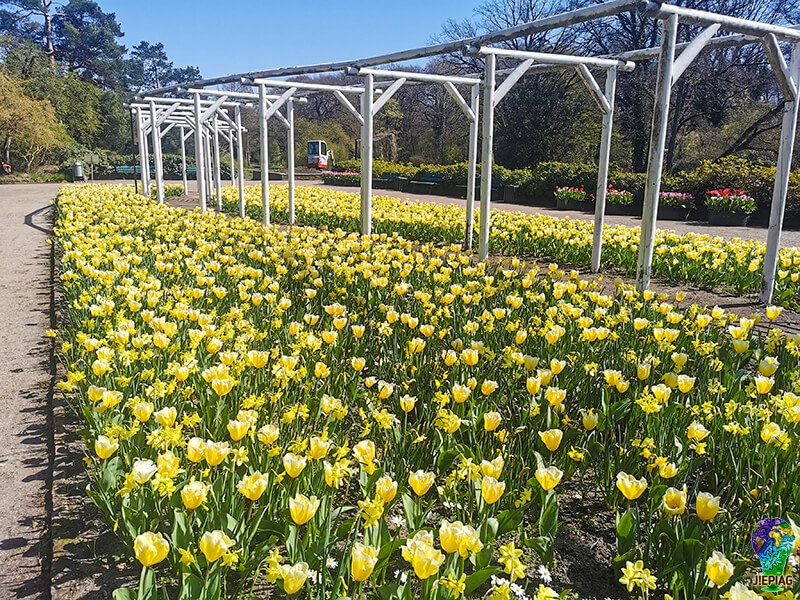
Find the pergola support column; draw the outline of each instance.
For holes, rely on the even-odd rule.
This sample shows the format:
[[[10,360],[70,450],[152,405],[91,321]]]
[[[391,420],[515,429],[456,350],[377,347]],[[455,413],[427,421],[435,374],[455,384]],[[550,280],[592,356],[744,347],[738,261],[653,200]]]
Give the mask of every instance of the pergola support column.
[[[236,144],[238,152],[237,160],[238,182],[239,208],[239,215],[241,219],[245,217],[244,171],[244,152],[241,117],[241,107],[236,105],[235,110],[236,137],[237,136]]]
[[[156,187],[156,195],[157,199],[160,204],[164,204],[163,172],[163,168],[161,152],[161,143],[160,126],[157,119],[155,102],[151,100],[150,104],[151,124],[151,129]]]
[[[186,152],[185,139],[186,141],[185,132],[185,128],[181,125],[179,128],[180,141],[181,155],[181,164],[184,195],[188,194],[188,179],[187,175]]]
[[[479,253],[478,258],[481,262],[487,259],[489,250],[490,218],[492,183],[493,149],[494,117],[495,101],[494,94],[495,90],[496,56],[492,54],[488,54],[485,59],[484,84],[482,157],[480,210],[479,245]]]
[[[473,232],[475,199],[476,193],[475,184],[477,168],[478,137],[479,129],[480,95],[480,85],[476,84],[471,87],[471,99],[470,108],[472,113],[470,121],[468,159],[467,186],[466,211],[465,238],[464,244],[466,249],[472,249],[473,245]]]
[[[787,97],[784,109],[774,188],[771,208],[766,251],[764,259],[759,297],[760,302],[767,304],[772,302],[783,221],[787,194],[798,119],[798,108],[800,104],[800,42],[793,45],[790,70],[790,79],[787,83],[792,87],[794,92],[792,102]]]
[[[215,172],[215,189],[217,209],[220,213],[222,210],[222,193],[220,151],[219,126],[217,117],[215,116],[212,122],[213,148],[213,157]]]
[[[142,195],[147,195],[149,188],[149,159],[147,153],[147,145],[141,108],[136,108],[137,128],[137,133],[139,146],[140,176],[142,187]]]
[[[294,100],[290,97],[286,102],[286,119],[288,123],[287,132],[287,166],[288,188],[288,194],[289,226],[295,225],[295,148],[294,115]]]
[[[596,273],[600,271],[605,213],[613,125],[617,72],[617,68],[610,68],[607,72],[604,96],[608,106],[604,107],[597,182],[593,245],[591,263],[591,272]]]
[[[649,288],[651,278],[657,215],[662,174],[671,95],[673,67],[678,23],[678,16],[674,14],[662,22],[662,36],[650,144],[647,176],[644,195],[644,202],[637,267],[636,286],[640,292]]]
[[[268,169],[269,165],[268,148],[268,127],[266,87],[263,83],[258,86],[259,92],[259,120],[260,142],[260,157],[262,200],[263,222],[266,226],[270,224],[269,174]]]
[[[200,94],[194,93],[194,117],[195,121],[194,125],[195,145],[196,179],[197,187],[200,199],[201,210],[204,214],[207,209],[207,200],[205,182],[205,164],[203,144],[202,117],[200,98]]]
[[[372,210],[372,171],[373,149],[373,95],[374,75],[368,72],[364,77],[364,90],[361,103],[361,113],[363,120],[361,131],[361,211],[360,215],[361,233],[364,237],[372,234],[371,214]]]

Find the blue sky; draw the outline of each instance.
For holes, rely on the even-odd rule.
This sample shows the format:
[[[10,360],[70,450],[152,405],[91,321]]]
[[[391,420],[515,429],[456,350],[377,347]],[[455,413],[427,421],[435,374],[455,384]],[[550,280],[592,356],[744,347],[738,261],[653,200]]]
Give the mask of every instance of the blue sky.
[[[352,59],[425,45],[439,32],[442,24],[449,18],[460,20],[470,16],[481,0],[406,0],[399,2],[352,0],[347,2],[316,0],[282,2],[250,0],[98,0],[104,11],[115,12],[125,34],[122,42],[129,48],[143,40],[164,43],[169,58],[179,67],[189,65],[198,66],[205,78],[274,67]]]

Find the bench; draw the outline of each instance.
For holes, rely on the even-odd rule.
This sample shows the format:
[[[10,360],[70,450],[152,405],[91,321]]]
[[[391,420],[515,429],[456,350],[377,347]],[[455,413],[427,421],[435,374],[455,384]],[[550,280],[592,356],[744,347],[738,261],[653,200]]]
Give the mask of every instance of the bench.
[[[119,165],[115,167],[115,172],[120,175],[137,175],[141,173],[141,169],[139,165]],[[153,166],[151,166],[150,171],[151,175],[154,175],[155,171]]]
[[[373,177],[373,186],[377,188],[384,189],[395,189],[397,180],[401,177],[401,174],[392,172],[385,172],[379,177]]]
[[[416,186],[416,190],[423,192],[430,191],[443,184],[445,177],[443,174],[427,174],[427,173],[420,176],[416,179],[410,182],[411,189],[414,190],[414,186]]]

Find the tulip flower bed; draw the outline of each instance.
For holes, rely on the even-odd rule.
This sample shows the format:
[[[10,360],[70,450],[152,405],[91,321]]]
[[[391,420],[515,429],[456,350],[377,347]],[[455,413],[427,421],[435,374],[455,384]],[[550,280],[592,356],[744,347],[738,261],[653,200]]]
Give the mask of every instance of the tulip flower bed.
[[[616,515],[616,578],[638,595],[667,592],[678,598],[711,597],[728,590],[747,598],[745,570],[756,566],[748,536],[758,519],[779,516],[800,525],[797,453],[800,416],[800,339],[775,330],[756,336],[755,321],[620,287],[614,297],[554,265],[542,272],[514,258],[496,266],[475,263],[456,246],[418,246],[395,234],[364,238],[336,229],[262,227],[255,222],[157,205],[121,186],[66,186],[59,193],[56,231],[62,254],[60,276],[68,312],[60,340],[67,378],[60,385],[85,420],[91,498],[143,568],[138,590],[119,590],[115,598],[234,598],[259,590],[269,597],[421,599],[558,597],[537,578],[537,567],[553,568],[564,494],[601,498]]]
[[[765,244],[751,240],[725,240],[695,233],[681,235],[669,230],[657,230],[655,243],[653,273],[672,282],[691,282],[708,289],[754,295],[759,289]],[[491,252],[515,256],[526,255],[563,261],[575,266],[588,267],[591,261],[593,226],[591,221],[507,212],[493,211],[490,244]],[[465,211],[457,206],[406,201],[391,197],[374,197],[373,202],[373,231],[380,233],[398,233],[408,239],[425,242],[458,243],[464,238]],[[296,190],[296,218],[298,224],[341,228],[348,231],[359,231],[359,195],[299,186]],[[603,267],[619,269],[631,276],[635,274],[640,230],[619,225],[606,227],[604,231]],[[776,304],[800,310],[800,248],[792,247],[780,250],[774,297]],[[288,219],[288,196],[286,186],[271,186],[271,210],[274,221],[285,223]],[[261,216],[260,187],[247,187],[246,191],[247,215],[259,220]],[[223,188],[224,210],[238,214],[238,191],[234,188]],[[477,236],[479,216],[476,216],[475,231]]]

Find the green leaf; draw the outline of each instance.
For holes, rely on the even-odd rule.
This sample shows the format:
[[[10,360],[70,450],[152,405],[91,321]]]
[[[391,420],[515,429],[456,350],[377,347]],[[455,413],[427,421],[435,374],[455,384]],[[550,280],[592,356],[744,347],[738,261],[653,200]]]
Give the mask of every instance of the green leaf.
[[[186,548],[189,542],[189,536],[187,530],[186,514],[180,509],[175,509],[174,512],[173,524],[171,536],[173,545],[182,548]]]
[[[112,594],[112,600],[137,600],[137,592],[128,588],[117,588]]]
[[[498,536],[502,536],[516,529],[522,522],[524,515],[524,510],[520,508],[521,509],[508,509],[502,512],[497,518],[499,524],[497,534]]]
[[[402,494],[402,500],[403,506],[409,532],[414,532],[418,530],[421,524],[419,521],[421,516],[421,512],[418,508],[416,499],[407,494]]]
[[[194,600],[201,597],[204,581],[196,575],[189,573],[184,573],[182,577],[181,586],[178,598],[178,600]]]
[[[617,549],[620,555],[626,554],[634,547],[637,535],[638,525],[638,514],[633,510],[629,508],[618,521],[616,526],[617,540]]]
[[[476,572],[466,578],[465,585],[464,596],[467,597],[492,576],[501,572],[502,568],[498,566],[493,566],[491,567],[483,568]]]
[[[456,450],[451,449],[445,451],[440,454],[437,463],[437,467],[440,473],[444,471],[449,470],[451,466],[455,459],[459,454]]]

